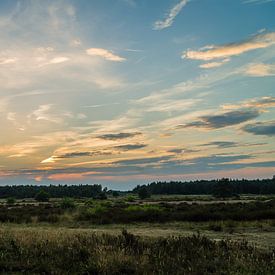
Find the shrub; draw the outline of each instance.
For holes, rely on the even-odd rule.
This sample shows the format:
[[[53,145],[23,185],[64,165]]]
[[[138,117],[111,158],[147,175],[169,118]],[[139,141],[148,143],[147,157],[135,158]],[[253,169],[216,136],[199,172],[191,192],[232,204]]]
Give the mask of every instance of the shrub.
[[[133,212],[138,211],[144,212],[149,211],[162,211],[162,209],[157,205],[142,205],[144,206],[136,205],[129,205],[126,209],[125,207],[125,211]]]
[[[72,209],[76,208],[76,205],[73,199],[71,198],[66,198],[62,199],[62,200],[60,204],[60,207],[63,209]]]
[[[36,201],[43,202],[48,202],[50,197],[50,194],[46,192],[43,190],[42,190],[36,194],[35,199]]]
[[[6,203],[9,205],[15,204],[16,200],[15,198],[11,197],[9,198],[7,198]]]
[[[118,191],[113,191],[112,194],[113,197],[119,197],[120,195]]]
[[[126,197],[125,200],[125,201],[130,202],[134,202],[135,201],[135,197],[132,195],[130,195]]]
[[[107,196],[105,192],[102,192],[98,194],[95,198],[101,200],[106,200],[107,198]]]

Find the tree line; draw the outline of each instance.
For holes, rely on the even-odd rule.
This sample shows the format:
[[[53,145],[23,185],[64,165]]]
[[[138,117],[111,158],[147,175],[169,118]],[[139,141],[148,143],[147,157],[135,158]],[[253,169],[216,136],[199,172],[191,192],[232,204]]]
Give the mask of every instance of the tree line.
[[[271,179],[257,179],[253,180],[241,179],[230,179],[226,178],[215,180],[203,180],[184,182],[179,181],[161,182],[153,182],[149,184],[145,185],[139,185],[132,190],[135,194],[136,193],[140,194],[141,192],[149,194],[166,194],[199,195],[214,195],[220,197],[225,197],[234,195],[245,194],[275,194],[275,176]]]
[[[51,185],[47,186],[35,185],[22,185],[4,186],[0,186],[0,198],[5,198],[12,197],[18,199],[31,198],[35,198],[39,194],[47,193],[49,197],[54,198],[68,197],[75,198],[96,198],[100,197],[106,193],[102,190],[102,186],[97,184],[91,185],[86,185]]]
[[[241,194],[251,194],[260,195],[275,194],[275,176],[271,179],[257,179],[253,180],[241,179],[230,179],[226,178],[214,180],[202,180],[183,182],[179,181],[161,182],[155,182],[145,185],[139,185],[129,192],[138,194],[141,198],[145,198],[155,194],[165,194],[170,195],[174,194],[189,195],[213,195],[219,197],[228,197]],[[101,185],[97,184],[87,185],[50,185],[46,186],[38,185],[24,185],[0,186],[0,198],[10,198],[10,197],[18,199],[30,198],[34,198],[41,192],[47,193],[49,197],[54,198],[70,197],[71,198],[95,198],[104,199],[109,194],[115,196],[125,192],[119,191],[107,191],[107,187],[103,189]]]

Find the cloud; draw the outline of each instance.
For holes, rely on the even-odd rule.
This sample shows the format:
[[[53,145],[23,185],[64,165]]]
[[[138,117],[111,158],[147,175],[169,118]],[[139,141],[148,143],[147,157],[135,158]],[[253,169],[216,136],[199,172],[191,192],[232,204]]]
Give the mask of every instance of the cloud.
[[[170,153],[179,154],[192,153],[200,151],[198,150],[190,149],[182,148],[174,148],[176,149],[171,149],[166,152]]]
[[[152,102],[142,102],[142,100],[138,101],[136,101],[136,104],[140,104],[142,106],[142,110],[145,112],[181,112],[188,109],[192,108],[195,104],[197,104],[202,100],[200,99],[160,99]]]
[[[54,156],[52,156],[48,158],[41,161],[41,164],[55,163],[56,159],[56,157]]]
[[[182,0],[172,8],[169,12],[164,20],[160,20],[155,22],[154,25],[154,30],[161,30],[169,27],[172,26],[173,23],[176,17],[180,12],[184,6],[186,6],[187,3],[191,1],[189,0]]]
[[[0,60],[0,65],[3,65],[15,63],[17,60],[17,58],[3,58],[1,59]]]
[[[73,167],[53,168],[49,170],[41,169],[20,169],[13,171],[7,171],[7,173],[14,174],[18,174],[22,176],[38,175],[46,177],[50,175],[68,174],[95,173],[102,173],[106,176],[108,175],[113,177],[116,175],[133,175],[143,173],[150,175],[165,174],[169,175],[174,174],[192,173],[211,171],[216,171],[233,168],[254,167],[260,166],[261,167],[269,167],[274,165],[274,161],[264,162],[250,162],[255,158],[251,155],[243,154],[217,154],[215,155],[195,157],[190,159],[177,159],[170,155],[129,159],[124,159],[116,160],[106,165],[90,167]]]
[[[255,109],[245,109],[243,110],[239,110],[221,113],[222,114],[201,116],[198,121],[191,122],[184,125],[179,125],[175,128],[179,129],[188,127],[201,128],[217,129],[230,126],[239,124],[250,120],[258,117],[260,114],[259,110]]]
[[[108,50],[101,48],[90,48],[86,50],[86,53],[91,56],[96,56],[101,57],[109,61],[118,62],[122,62],[126,60],[124,57],[121,57]]]
[[[258,64],[251,64],[246,67],[244,73],[245,74],[249,76],[258,77],[271,76],[275,76],[275,64],[266,64],[260,63]]]
[[[242,129],[247,132],[255,135],[259,135],[274,136],[275,134],[275,120],[273,121],[259,122],[252,124],[245,125]]]
[[[219,148],[227,148],[239,146],[239,143],[231,141],[214,141],[212,142],[211,142],[204,144],[200,145],[203,146],[215,146]]]
[[[108,140],[117,140],[131,138],[142,134],[139,132],[134,132],[130,133],[122,132],[123,133],[111,134],[106,134],[98,136],[98,138]]]
[[[56,57],[50,60],[49,63],[53,64],[57,64],[65,62],[69,60],[69,58],[67,57],[59,56],[61,57]]]
[[[211,62],[202,64],[198,67],[205,69],[209,69],[219,67],[230,61],[230,59],[228,58],[226,59],[225,59],[219,62]]]
[[[66,159],[76,158],[91,157],[105,155],[111,155],[112,153],[111,151],[101,150],[97,150],[93,151],[80,151],[70,152],[62,154],[57,155],[53,155],[50,157],[41,161],[42,164],[49,163],[54,163],[59,160]]]
[[[28,116],[29,120],[30,119],[34,118],[37,122],[38,121],[42,120],[54,123],[62,123],[64,118],[67,117],[71,118],[74,116],[69,112],[64,112],[53,114],[53,109],[52,111],[53,104],[44,104],[37,107],[39,108],[35,110],[30,114]]]
[[[226,110],[230,110],[242,108],[259,108],[259,109],[275,107],[275,97],[268,96],[270,97],[265,97],[250,99],[252,100],[247,100],[239,104],[228,104],[222,105],[222,108]]]
[[[236,56],[249,51],[253,50],[266,48],[275,44],[275,32],[269,32],[271,33],[258,34],[246,40],[236,43],[227,44],[220,46],[210,45],[212,46],[206,46],[202,48],[197,51],[189,50],[183,52],[182,57],[183,58],[195,60],[200,60],[207,61],[215,59],[219,59],[228,58],[232,56]]]
[[[120,160],[113,162],[115,164],[131,166],[133,165],[133,166],[137,165],[138,166],[140,165],[155,164],[165,161],[170,160],[171,158],[171,156],[159,156],[161,157],[156,157],[142,158],[128,159]]]
[[[244,147],[257,146],[266,145],[266,143],[242,143],[231,141],[214,141],[207,143],[199,145],[202,146],[214,146],[218,148],[223,149],[235,147]]]
[[[139,149],[143,148],[147,146],[146,144],[125,144],[127,145],[122,145],[116,146],[113,148],[118,149],[123,151],[127,151]]]

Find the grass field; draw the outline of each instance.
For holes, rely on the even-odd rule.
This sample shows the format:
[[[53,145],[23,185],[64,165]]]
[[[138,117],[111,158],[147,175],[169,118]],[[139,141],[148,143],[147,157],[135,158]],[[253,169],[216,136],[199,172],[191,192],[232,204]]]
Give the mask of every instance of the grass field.
[[[210,196],[154,196],[150,199],[140,200],[136,197],[126,195],[118,198],[111,197],[106,200],[74,199],[76,200],[53,199],[45,203],[40,203],[30,199],[18,200],[11,204],[7,204],[5,200],[0,201],[0,217],[2,221],[0,225],[0,271],[4,274],[155,274],[171,274],[168,270],[174,270],[174,274],[275,274],[275,220],[273,216],[275,212],[273,197],[269,196],[244,196],[238,199],[220,200],[215,199]],[[126,222],[115,222],[121,220]]]
[[[275,274],[274,255],[273,251],[263,250],[251,245],[244,241],[213,241],[198,234],[187,237],[149,238],[141,238],[124,231],[118,235],[95,234],[89,230],[77,229],[67,229],[61,228],[57,230],[53,228],[44,229],[30,228],[15,228],[11,230],[1,229],[0,234],[0,245],[1,249],[0,260],[0,269],[5,274],[127,274]]]

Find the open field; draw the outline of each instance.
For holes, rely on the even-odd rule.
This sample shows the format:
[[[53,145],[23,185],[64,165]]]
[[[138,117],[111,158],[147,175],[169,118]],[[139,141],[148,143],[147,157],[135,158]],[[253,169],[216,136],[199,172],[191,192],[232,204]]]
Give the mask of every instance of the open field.
[[[253,222],[205,222],[201,223],[187,222],[177,222],[160,224],[158,223],[112,224],[106,225],[78,224],[66,226],[61,224],[35,223],[37,224],[2,224],[0,228],[1,232],[9,231],[10,232],[48,232],[55,230],[77,233],[88,233],[118,235],[125,229],[130,233],[140,237],[151,238],[157,238],[161,237],[165,238],[173,236],[179,236],[183,237],[190,236],[194,234],[199,234],[207,237],[212,240],[221,240],[226,239],[236,241],[242,241],[244,240],[251,244],[263,249],[271,250],[275,248],[275,222],[270,220],[269,221]]]
[[[0,271],[5,274],[62,274],[66,273],[75,274],[169,274],[170,269],[176,270],[174,274],[274,274],[275,270],[275,201],[273,196],[264,196],[246,195],[236,198],[218,199],[211,196],[155,195],[150,198],[142,199],[132,194],[124,194],[117,197],[109,196],[105,199],[71,198],[54,198],[46,202],[40,202],[31,198],[13,200],[1,199],[0,204],[0,250]]]

